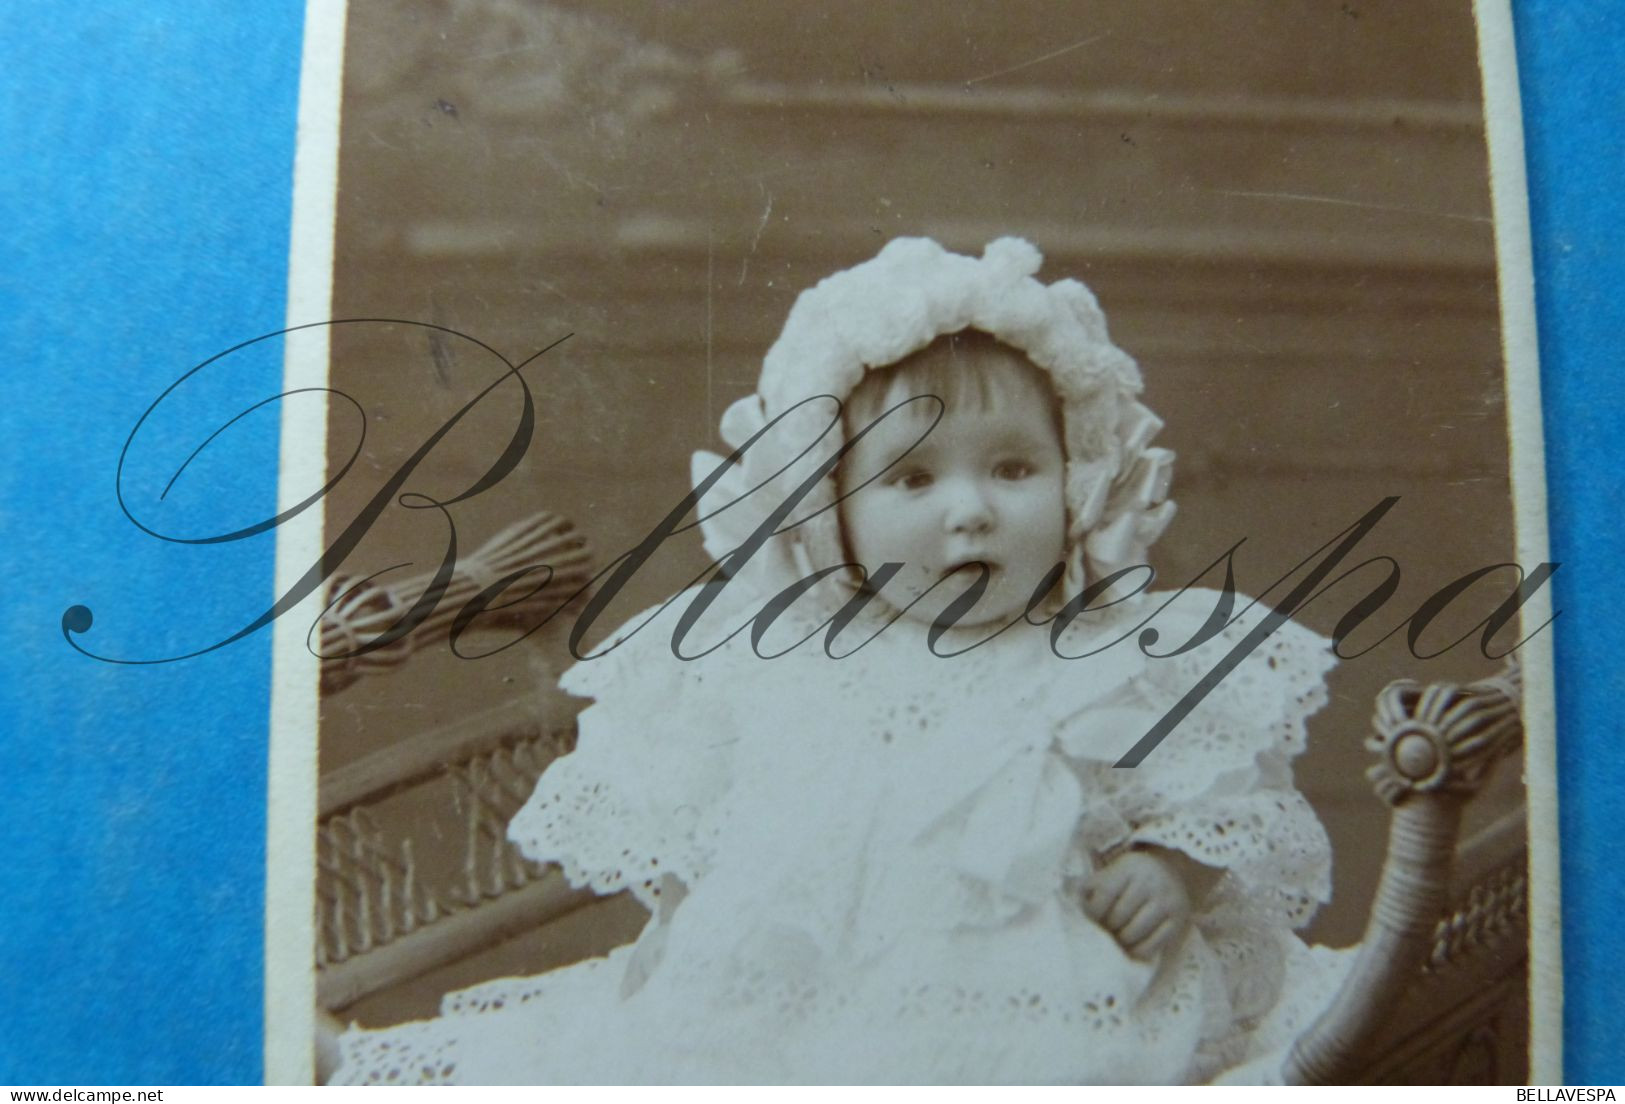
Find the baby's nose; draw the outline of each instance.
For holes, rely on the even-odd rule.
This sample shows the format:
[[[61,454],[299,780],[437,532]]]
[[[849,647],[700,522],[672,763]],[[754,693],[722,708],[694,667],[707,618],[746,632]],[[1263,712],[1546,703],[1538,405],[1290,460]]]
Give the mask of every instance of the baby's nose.
[[[986,532],[991,529],[994,521],[993,509],[988,497],[973,480],[954,481],[949,490],[945,506],[944,523],[947,531],[957,534]]]

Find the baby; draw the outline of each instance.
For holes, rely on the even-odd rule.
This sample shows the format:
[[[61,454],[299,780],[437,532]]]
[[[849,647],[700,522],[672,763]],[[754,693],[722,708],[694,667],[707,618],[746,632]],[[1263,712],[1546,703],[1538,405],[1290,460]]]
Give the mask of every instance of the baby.
[[[1325,642],[1288,623],[1251,654],[1134,770],[1113,765],[1253,624],[1245,612],[1210,641],[1172,655],[1203,628],[1217,597],[1193,589],[1172,602],[1128,586],[1173,512],[1165,497],[1171,455],[1148,445],[1160,424],[1138,401],[1138,369],[1109,339],[1095,299],[1076,281],[1039,284],[1037,250],[1004,238],[973,259],[907,238],[802,295],[765,362],[759,391],[731,407],[722,424],[732,458],[698,454],[694,469],[707,550],[731,572],[708,588],[699,629],[684,596],[634,620],[561,684],[595,703],[581,714],[578,748],[549,767],[509,832],[527,856],[560,864],[573,884],[638,896],[652,915],[637,941],[606,956],[532,978],[501,980],[447,997],[439,1020],[344,1036],[341,1079],[548,1082],[1137,1082],[1205,1079],[1285,1044],[1310,1010],[1292,998],[1306,952],[1293,934],[1329,891],[1326,835],[1290,780],[1306,717],[1324,702]],[[1170,654],[1156,659],[1130,641],[1153,617]],[[788,502],[796,505],[755,553],[735,555]],[[685,659],[675,658],[673,623],[682,620]]]
[[[892,366],[868,372],[845,405],[846,439],[856,441],[839,468],[840,519],[853,560],[867,571],[884,563],[902,564],[902,572],[879,596],[909,617],[926,622],[942,612],[922,601],[943,580],[977,569],[987,589],[956,625],[1009,624],[1037,605],[1054,613],[1059,601],[1033,601],[1054,567],[1067,559],[1066,461],[1061,414],[1046,375],[1017,351],[980,332],[971,330],[943,337]],[[1190,922],[1192,889],[1210,889],[1214,872],[1174,852],[1145,848],[1122,852],[1083,881],[1079,896],[1085,912],[1108,930],[1133,957],[1147,959],[1183,937]]]

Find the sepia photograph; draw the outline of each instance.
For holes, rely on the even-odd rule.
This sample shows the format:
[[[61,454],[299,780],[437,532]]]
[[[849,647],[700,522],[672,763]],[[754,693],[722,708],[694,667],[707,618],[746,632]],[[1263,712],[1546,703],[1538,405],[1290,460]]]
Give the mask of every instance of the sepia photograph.
[[[1522,1083],[1558,1076],[1556,913],[1555,844],[1551,727],[1546,554],[1514,428],[1540,416],[1505,332],[1529,282],[1498,256],[1490,112],[1497,71],[1472,0],[1169,0],[763,4],[734,0],[349,0],[333,87],[337,123],[327,184],[331,249],[294,267],[330,298],[293,325],[321,331],[325,425],[300,463],[326,465],[316,568],[279,550],[279,573],[321,569],[316,616],[275,626],[311,663],[309,722],[275,727],[273,752],[313,767],[273,782],[270,914],[314,918],[291,1001],[271,1002],[266,1030],[309,1049],[304,1078],[346,1084]],[[278,806],[278,784],[315,793]]]

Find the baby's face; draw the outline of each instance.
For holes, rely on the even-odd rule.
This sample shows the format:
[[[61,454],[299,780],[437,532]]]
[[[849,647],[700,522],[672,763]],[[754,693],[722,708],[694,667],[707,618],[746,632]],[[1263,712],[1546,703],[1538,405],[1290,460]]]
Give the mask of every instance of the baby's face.
[[[928,424],[935,403],[918,401],[879,422],[848,454],[840,472],[840,489],[844,495],[884,468],[884,473],[842,501],[841,518],[851,554],[871,575],[886,562],[901,562],[905,568],[879,591],[882,597],[899,610],[964,565],[985,564],[990,573],[987,592],[959,625],[1011,621],[1026,609],[1037,585],[1065,555],[1064,452],[1055,429],[1047,397],[1028,387],[1007,387],[985,409],[974,403],[949,406],[935,429],[910,451]],[[906,613],[912,619],[929,623],[976,579],[977,571],[967,568]],[[895,388],[885,407],[909,397]]]

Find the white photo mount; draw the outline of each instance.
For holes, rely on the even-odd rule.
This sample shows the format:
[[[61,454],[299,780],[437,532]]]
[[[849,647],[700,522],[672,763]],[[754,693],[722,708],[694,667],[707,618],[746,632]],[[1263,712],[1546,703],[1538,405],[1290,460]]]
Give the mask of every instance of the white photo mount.
[[[1438,92],[1431,99],[1394,74],[1401,92],[1357,99],[1249,87],[1159,89],[1128,60],[1094,84],[1086,58],[1095,33],[1023,43],[1013,32],[991,35],[965,58],[984,62],[955,83],[907,69],[908,51],[868,41],[860,63],[809,73],[775,73],[770,29],[756,28],[763,56],[751,56],[752,38],[706,43],[703,17],[665,28],[657,16],[603,20],[577,3],[543,9],[559,38],[584,59],[563,75],[565,96],[527,83],[523,64],[464,79],[482,52],[416,54],[417,70],[387,71],[365,37],[387,30],[388,18],[313,0],[308,10],[291,280],[289,326],[364,314],[420,322],[487,341],[514,360],[573,332],[560,371],[565,412],[551,430],[598,415],[582,460],[550,458],[512,476],[588,506],[604,497],[594,466],[627,478],[619,456],[642,433],[660,458],[636,506],[599,515],[584,506],[561,511],[593,538],[601,566],[684,489],[671,457],[712,445],[717,416],[753,382],[790,295],[900,233],[933,233],[964,249],[1005,232],[1031,237],[1049,256],[1045,273],[1088,280],[1112,320],[1114,335],[1139,361],[1181,456],[1173,491],[1182,507],[1207,497],[1193,552],[1158,565],[1171,580],[1201,565],[1240,535],[1268,547],[1293,534],[1294,512],[1247,504],[1292,486],[1297,496],[1342,502],[1345,525],[1372,504],[1359,490],[1398,480],[1405,500],[1443,502],[1450,485],[1498,504],[1497,536],[1460,554],[1435,549],[1427,513],[1394,518],[1409,529],[1422,598],[1464,571],[1510,557],[1527,569],[1546,560],[1544,480],[1523,165],[1510,18],[1504,3],[1461,4],[1454,18],[1476,22],[1483,104]],[[559,653],[474,661],[446,660],[443,640],[426,637],[416,658],[439,665],[380,696],[323,714],[321,668],[306,644],[328,600],[323,590],[276,623],[267,944],[266,1074],[269,1082],[309,1083],[317,1075],[319,914],[316,826],[323,813],[353,817],[361,802],[317,792],[319,743],[371,741],[334,770],[385,762],[402,714],[424,713],[467,760],[461,767],[521,777],[546,765],[530,745],[490,744],[474,724],[569,727],[569,707],[533,707],[511,686],[557,674]],[[349,971],[351,989],[328,986],[338,1021],[368,999],[368,1022],[388,1022],[388,989],[421,1016],[425,989],[478,979],[457,971],[479,955],[513,973],[525,927],[539,918],[582,954],[635,930],[638,920],[621,905],[588,902],[522,870],[490,902],[417,915],[446,955],[415,974],[400,965]],[[1557,821],[1549,640],[1537,633],[1518,652],[1523,666],[1524,779],[1495,779],[1499,813],[1527,808],[1528,1067],[1516,1075],[1542,1084],[1561,1080],[1561,956],[1557,915]],[[443,340],[401,336],[368,351],[355,328],[315,326],[289,335],[288,390],[325,383],[408,422],[407,402],[359,387],[415,352],[414,388],[444,387],[466,360]],[[867,135],[874,148],[916,134],[905,156],[967,179],[935,196],[882,193],[886,164],[861,145],[798,165],[783,154],[810,118]],[[323,531],[320,511],[308,511],[279,530],[278,586],[285,593],[360,499],[334,492]],[[340,430],[325,423],[284,424],[283,503],[297,501],[323,480],[321,464]],[[409,559],[431,574],[445,542],[402,523],[339,569],[361,577]],[[1333,365],[1391,382],[1476,372],[1476,386],[1500,393],[1463,410],[1472,390],[1332,388],[1319,407],[1295,397],[1333,377]],[[1485,940],[1522,922],[1520,891],[1491,879],[1450,907]],[[1520,1021],[1469,999],[1441,1009],[1440,1023],[1472,1005],[1449,1068],[1477,1072],[1482,1056],[1507,1049],[1486,1025]],[[590,79],[591,61],[628,50],[626,86],[579,110],[578,129],[607,147],[599,161],[559,119]],[[487,493],[467,530],[494,543],[557,498]],[[1231,166],[1214,157],[1250,143],[1271,154],[1319,146],[1318,192],[1269,184],[1275,173],[1255,149]],[[1277,414],[1237,428],[1221,419],[1239,408],[1221,392],[1235,375],[1203,391],[1217,360],[1242,355],[1243,385]],[[1340,830],[1380,808],[1358,774],[1320,790],[1336,849]],[[1322,929],[1345,945],[1362,929],[1378,857],[1351,855],[1355,898]],[[1100,167],[1055,160],[1031,137],[1065,123],[1092,135]],[[736,127],[709,155],[638,168],[639,150],[680,151],[681,128]],[[1345,20],[1351,53],[1377,71],[1400,60],[1369,50],[1375,16],[1357,18],[1328,5],[1326,17]],[[1335,532],[1334,511],[1305,514],[1316,540],[1279,549],[1280,571]],[[401,685],[429,686],[458,669],[468,685],[437,698],[400,702]],[[1511,445],[1495,452],[1493,429],[1474,436],[1439,414],[1449,409],[1480,424],[1502,420]],[[1474,349],[1500,350],[1496,370],[1462,364],[1448,350],[1464,334]],[[1493,676],[1490,661],[1444,660],[1442,682]],[[474,199],[423,212],[411,207],[461,179]],[[1422,409],[1413,453],[1398,454],[1389,426]],[[648,603],[689,578],[674,567],[636,593]],[[345,951],[378,964],[408,931]],[[383,731],[342,732],[344,713],[386,715]],[[1349,160],[1390,146],[1398,167],[1391,175]],[[1507,838],[1504,815],[1490,815],[1466,834],[1490,841]],[[1522,606],[1523,624],[1541,626],[1550,618],[1545,591]],[[717,149],[737,155],[734,185],[717,184]],[[1388,279],[1354,309],[1339,288]],[[1434,681],[1440,668],[1417,662],[1388,676]],[[1423,1068],[1389,1045],[1388,1077]],[[525,165],[552,191],[527,207]],[[476,208],[496,196],[517,196],[498,216],[474,218]],[[1014,168],[965,139],[1021,155]],[[542,40],[515,42],[516,58],[544,53]],[[472,30],[449,35],[461,47],[490,43]],[[524,137],[528,162],[493,139]],[[818,201],[798,175],[822,180],[830,196]],[[1311,425],[1312,431],[1263,436],[1270,425]],[[702,288],[682,295],[661,286],[691,278]],[[354,792],[398,796],[388,780]],[[1054,199],[1070,178],[1084,199]],[[422,432],[377,447],[410,450]],[[656,411],[683,431],[648,428]],[[1328,412],[1345,402],[1366,404],[1343,418]],[[1177,413],[1207,412],[1210,430]]]

